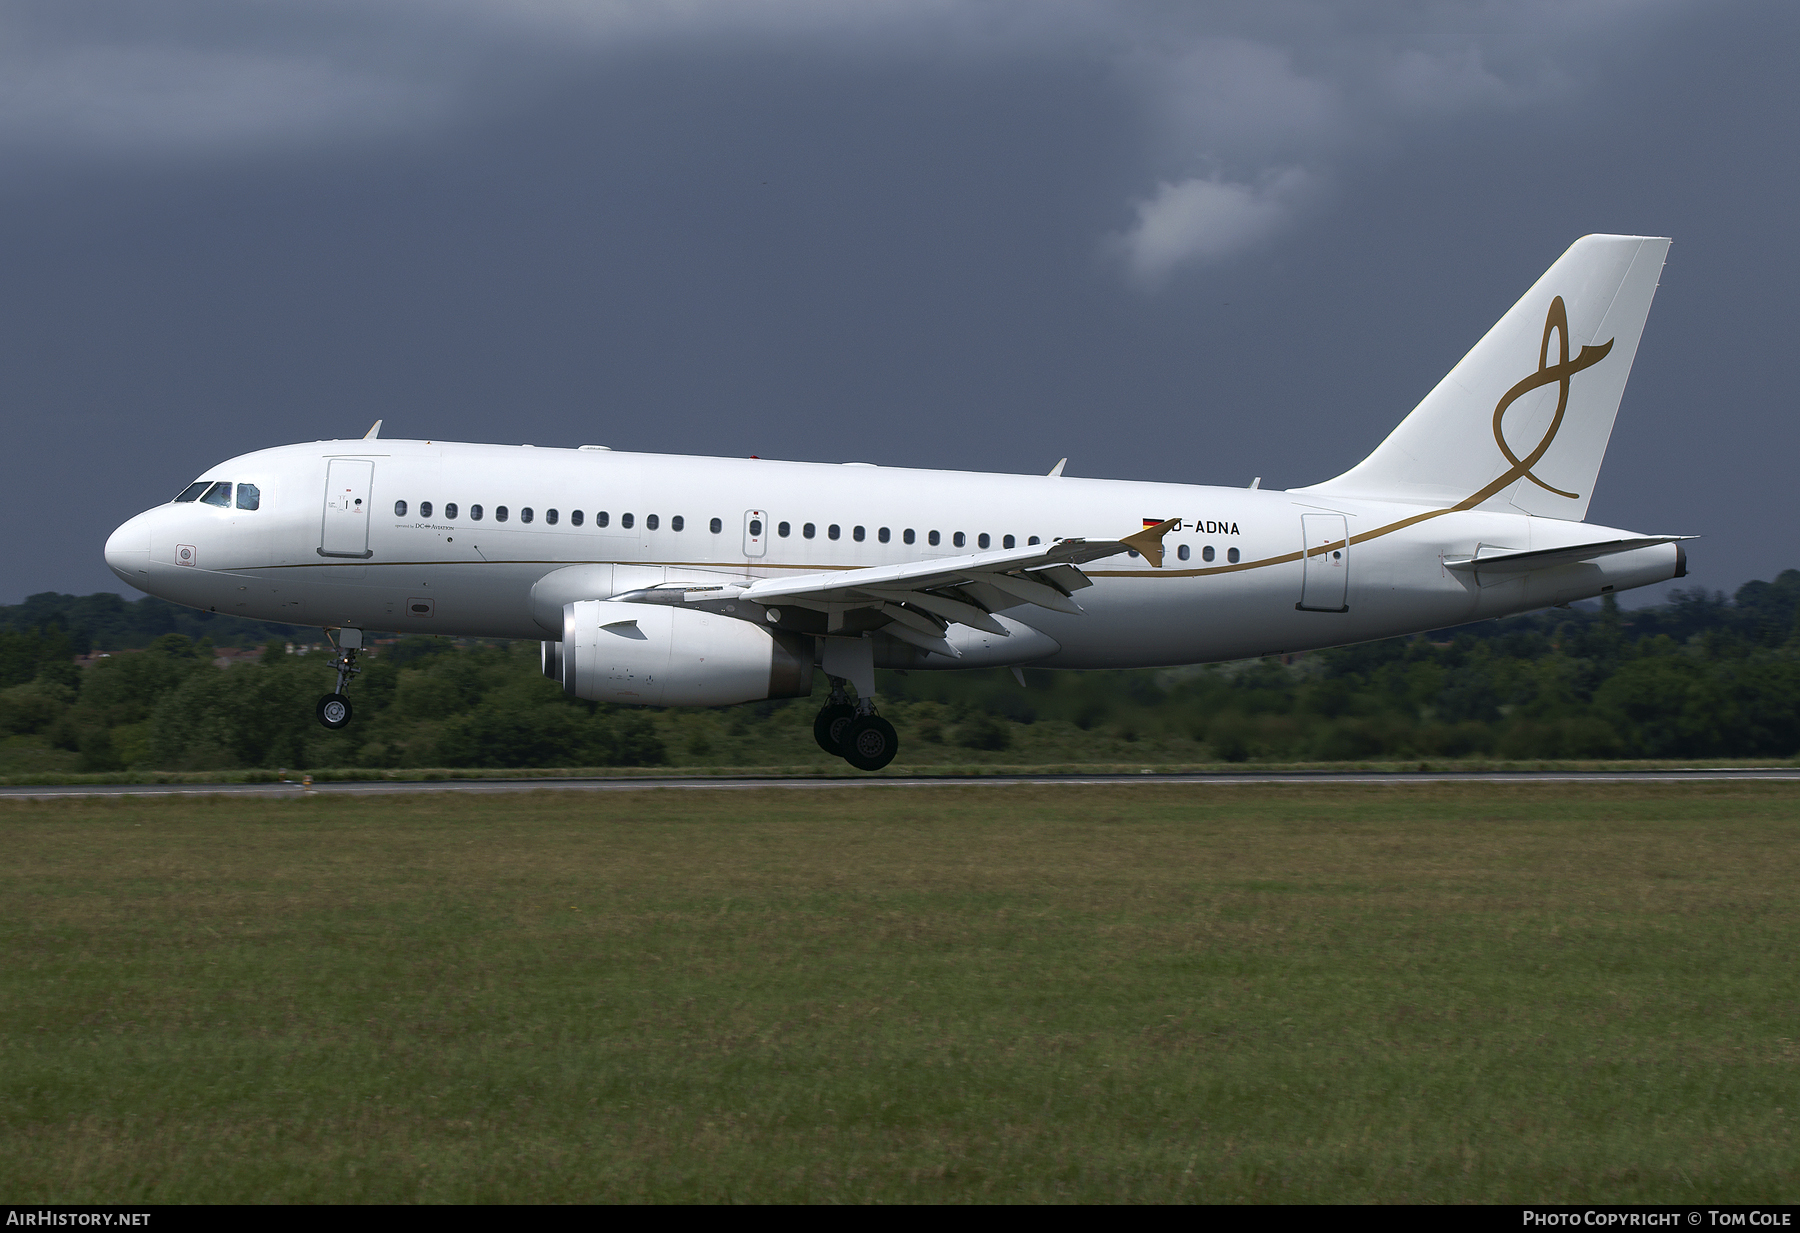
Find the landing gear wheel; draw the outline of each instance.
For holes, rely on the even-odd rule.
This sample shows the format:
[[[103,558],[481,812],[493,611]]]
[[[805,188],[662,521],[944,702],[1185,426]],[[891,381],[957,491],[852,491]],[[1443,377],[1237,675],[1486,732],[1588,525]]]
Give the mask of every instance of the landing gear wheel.
[[[824,705],[815,720],[814,731],[815,739],[820,748],[832,756],[842,756],[841,740],[855,715],[855,708],[847,703]]]
[[[865,715],[855,719],[844,732],[841,749],[842,756],[853,766],[862,771],[877,771],[893,761],[898,749],[897,735],[892,725],[877,715]]]
[[[342,729],[349,723],[352,716],[352,708],[349,699],[341,693],[332,693],[321,698],[316,709],[318,720],[324,727],[334,730]]]

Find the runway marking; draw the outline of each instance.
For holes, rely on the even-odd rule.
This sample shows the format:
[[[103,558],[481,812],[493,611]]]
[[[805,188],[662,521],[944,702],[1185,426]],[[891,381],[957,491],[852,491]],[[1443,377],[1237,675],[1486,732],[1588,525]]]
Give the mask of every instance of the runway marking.
[[[296,782],[251,784],[114,784],[0,787],[0,799],[40,800],[183,795],[239,795],[286,798],[314,795],[366,795],[445,792],[507,793],[546,791],[748,790],[774,788],[795,790],[880,787],[1199,785],[1223,786],[1349,784],[1386,785],[1449,783],[1611,783],[1800,782],[1800,768],[1770,768],[1568,772],[1311,772],[1053,775],[931,776],[848,778],[782,777],[756,778],[654,777],[632,778],[393,781],[331,781],[306,787]]]

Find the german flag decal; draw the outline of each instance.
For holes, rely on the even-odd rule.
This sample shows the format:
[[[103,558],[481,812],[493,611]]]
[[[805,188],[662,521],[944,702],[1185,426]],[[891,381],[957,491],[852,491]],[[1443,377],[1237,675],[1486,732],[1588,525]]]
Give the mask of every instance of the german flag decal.
[[[1146,529],[1159,525],[1168,520],[1160,518],[1144,517],[1142,520],[1142,526]]]

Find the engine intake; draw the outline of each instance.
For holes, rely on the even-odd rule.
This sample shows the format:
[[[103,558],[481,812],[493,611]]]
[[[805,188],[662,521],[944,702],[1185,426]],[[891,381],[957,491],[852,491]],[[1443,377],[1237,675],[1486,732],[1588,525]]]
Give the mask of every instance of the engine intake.
[[[814,639],[699,610],[608,600],[586,600],[563,605],[563,637],[560,644],[545,643],[544,671],[560,680],[567,695],[587,700],[662,706],[718,706],[765,699],[809,696],[813,687]]]

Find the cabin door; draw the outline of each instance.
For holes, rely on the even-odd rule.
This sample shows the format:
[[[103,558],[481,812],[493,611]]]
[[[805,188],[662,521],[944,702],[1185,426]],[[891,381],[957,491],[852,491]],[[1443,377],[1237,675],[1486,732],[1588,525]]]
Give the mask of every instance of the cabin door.
[[[1339,514],[1306,514],[1302,516],[1304,552],[1302,597],[1296,607],[1302,610],[1337,612],[1347,612],[1348,549],[1347,518]]]
[[[319,554],[323,556],[365,559],[372,554],[368,547],[373,461],[358,459],[330,459]]]

